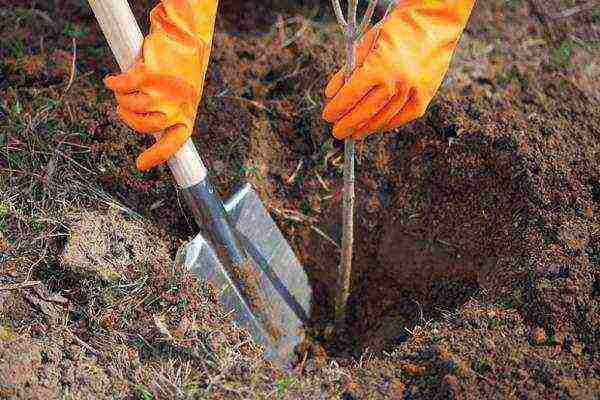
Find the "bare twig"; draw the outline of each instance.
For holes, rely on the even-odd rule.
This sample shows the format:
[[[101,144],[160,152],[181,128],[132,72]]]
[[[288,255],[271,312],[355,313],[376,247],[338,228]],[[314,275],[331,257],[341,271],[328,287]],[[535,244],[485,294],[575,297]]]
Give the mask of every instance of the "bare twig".
[[[99,356],[101,353],[82,340],[77,336],[74,333],[73,335],[73,339],[81,346],[86,349],[91,353],[97,356]]]
[[[417,300],[411,299],[417,306],[419,310],[421,324],[422,322],[424,326],[427,324],[427,321],[425,321],[424,316],[423,309],[421,305]]]
[[[599,5],[600,5],[600,1],[589,1],[585,3],[568,9],[567,9],[555,14],[549,16],[552,19],[556,19],[567,18],[587,10],[590,10]]]
[[[295,369],[295,370],[298,374],[302,374],[304,369],[305,363],[307,359],[308,353],[308,351],[305,351],[304,354],[302,361],[298,365]]]
[[[55,148],[55,152],[74,164],[87,172],[93,175],[97,175],[97,173],[90,170],[61,151],[57,148],[56,150]]]
[[[294,172],[290,177],[286,179],[286,183],[288,184],[292,184],[299,172],[303,165],[303,161],[301,160],[296,168]]]
[[[244,98],[235,96],[225,95],[217,95],[212,97],[221,98],[235,100],[247,103],[259,109],[267,112],[272,114],[273,112],[265,106],[260,103],[259,102]]]
[[[361,23],[359,27],[359,33],[363,33],[370,23],[374,14],[374,12],[378,3],[378,0],[370,0],[367,10],[364,15],[362,19]]]
[[[65,95],[69,90],[74,81],[76,72],[76,59],[77,51],[76,42],[74,38],[72,40],[72,56],[70,74],[69,81],[64,91]]]
[[[347,23],[344,17],[341,6],[339,0],[330,0],[332,1],[332,5],[335,13],[336,18],[339,24],[344,27],[348,24]]]
[[[41,281],[25,281],[25,282],[14,284],[10,284],[2,286],[0,286],[0,291],[18,290],[33,287],[41,284]]]
[[[355,31],[356,31],[357,23],[357,16],[358,0],[349,0],[348,3],[348,23],[351,28]]]
[[[283,18],[282,14],[278,14],[277,19],[278,43],[279,41],[278,45],[282,47],[284,46],[286,34],[285,29],[285,22]]]
[[[329,236],[316,226],[314,225],[313,220],[305,215],[300,213],[296,211],[281,209],[276,208],[271,206],[270,208],[275,212],[285,218],[289,220],[301,223],[308,223],[311,229],[330,243],[337,249],[339,250],[340,248],[339,244]]]
[[[386,11],[382,19],[385,20],[396,4],[396,0],[391,0],[393,1],[390,1],[387,8],[386,7]]]

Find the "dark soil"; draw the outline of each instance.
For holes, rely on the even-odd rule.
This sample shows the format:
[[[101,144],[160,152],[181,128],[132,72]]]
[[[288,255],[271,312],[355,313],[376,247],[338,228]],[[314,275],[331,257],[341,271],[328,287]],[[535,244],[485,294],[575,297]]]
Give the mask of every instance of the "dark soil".
[[[0,264],[0,397],[13,398],[238,398],[279,396],[283,398],[554,398],[592,399],[600,397],[600,97],[600,14],[593,8],[562,18],[575,1],[490,1],[478,3],[444,86],[423,118],[393,133],[371,137],[358,145],[356,243],[347,331],[327,341],[339,256],[343,143],[332,139],[329,126],[320,119],[324,84],[343,59],[340,34],[331,17],[328,2],[222,1],[213,53],[195,138],[220,193],[225,197],[246,180],[252,183],[307,270],[315,294],[310,343],[301,347],[295,372],[281,372],[267,364],[245,334],[234,327],[206,288],[171,263],[177,247],[196,231],[165,167],[141,175],[134,167],[135,156],[152,141],[132,134],[115,116],[113,99],[100,79],[117,68],[88,8],[70,0],[28,3],[0,0]],[[138,21],[145,21],[150,2],[136,2]],[[76,44],[76,74],[72,77],[73,44]]]

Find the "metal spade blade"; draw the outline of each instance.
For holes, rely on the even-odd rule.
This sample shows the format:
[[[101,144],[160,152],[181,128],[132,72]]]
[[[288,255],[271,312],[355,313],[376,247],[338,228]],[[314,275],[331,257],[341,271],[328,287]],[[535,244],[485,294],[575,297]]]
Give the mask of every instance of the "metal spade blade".
[[[304,325],[309,318],[311,305],[312,293],[305,271],[273,220],[250,185],[246,183],[224,206],[228,218],[250,260],[250,265],[239,273],[232,273],[220,260],[209,238],[201,232],[180,251],[180,260],[200,278],[212,284],[218,291],[220,301],[226,309],[232,311],[234,319],[238,325],[248,330],[255,341],[263,346],[267,359],[280,366],[287,367],[294,360],[294,349],[304,338]]]

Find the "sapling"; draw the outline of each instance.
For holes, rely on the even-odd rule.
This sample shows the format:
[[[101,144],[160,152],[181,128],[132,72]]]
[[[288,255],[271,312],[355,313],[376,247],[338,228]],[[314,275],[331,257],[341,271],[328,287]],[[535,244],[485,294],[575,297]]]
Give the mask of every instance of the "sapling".
[[[343,229],[341,259],[338,270],[334,320],[338,329],[344,325],[347,303],[350,291],[350,282],[352,266],[354,231],[355,185],[355,139],[349,136],[345,141],[343,192]],[[358,0],[348,0],[347,21],[344,15],[339,0],[332,0],[332,5],[338,22],[344,34],[346,45],[346,57],[345,80],[349,79],[355,67],[355,46],[356,42],[368,27],[373,16],[378,0],[371,0],[360,23],[357,22],[357,16]]]
[[[390,2],[382,24],[364,33],[360,42],[356,42],[370,22],[375,7],[374,0],[370,1],[361,23],[356,24],[357,0],[348,0],[348,21],[345,20],[338,0],[332,0],[335,13],[344,32],[347,44],[347,56],[346,69],[331,79],[326,90],[326,95],[330,100],[324,108],[323,118],[334,125],[333,136],[346,139],[344,178],[342,257],[338,273],[335,318],[338,329],[344,322],[349,291],[352,259],[354,202],[354,139],[364,137],[369,134],[394,130],[423,116],[443,81],[460,38],[475,4],[475,0],[431,1],[402,1],[391,12],[394,2]],[[355,67],[355,54],[358,50],[363,64]]]

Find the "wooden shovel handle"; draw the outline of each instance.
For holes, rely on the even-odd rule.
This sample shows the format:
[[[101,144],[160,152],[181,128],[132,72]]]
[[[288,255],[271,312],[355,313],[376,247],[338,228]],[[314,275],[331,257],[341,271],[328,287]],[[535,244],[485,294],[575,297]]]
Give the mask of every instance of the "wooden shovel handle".
[[[88,0],[97,20],[122,71],[128,70],[132,65],[136,56],[140,53],[143,41],[143,36],[132,12],[126,0]],[[168,160],[168,164],[176,181],[181,188],[188,188],[205,180],[207,176],[207,170],[190,138],[173,157]],[[159,138],[162,134],[156,132],[155,137]]]

